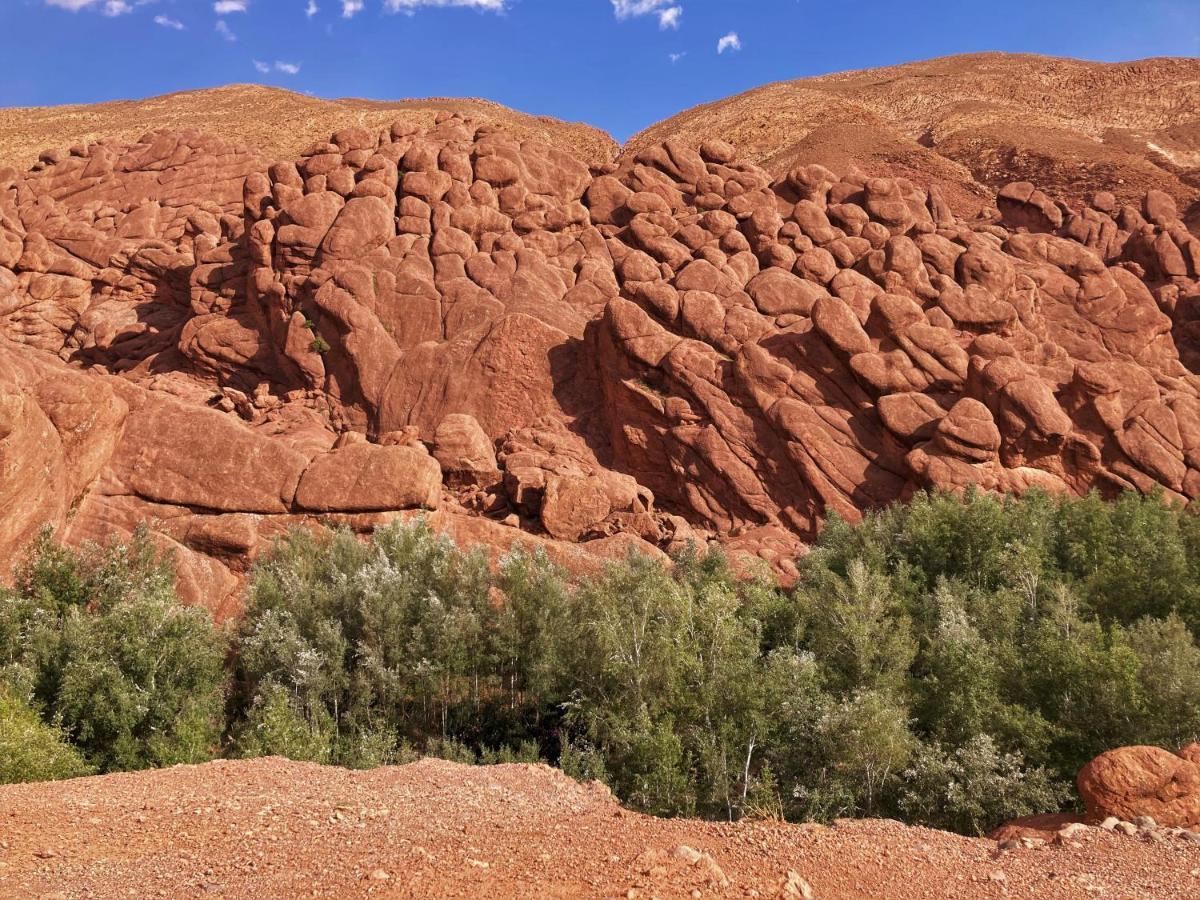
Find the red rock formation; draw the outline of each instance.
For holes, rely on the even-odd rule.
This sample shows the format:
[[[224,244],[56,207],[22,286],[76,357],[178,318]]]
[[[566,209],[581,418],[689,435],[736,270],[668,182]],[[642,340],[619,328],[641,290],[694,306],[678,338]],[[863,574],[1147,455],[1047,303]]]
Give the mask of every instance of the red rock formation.
[[[65,527],[69,539],[110,537],[144,519],[179,551],[189,596],[228,616],[236,612],[236,581],[262,543],[295,523],[322,518],[365,531],[399,510],[436,509],[442,522],[487,521],[458,529],[497,546],[537,539],[569,559],[568,542],[609,555],[614,542],[653,550],[713,538],[791,573],[795,556],[832,510],[849,519],[925,488],[1118,492],[1159,487],[1183,502],[1200,495],[1200,248],[1165,193],[1117,210],[1111,195],[1076,210],[1020,183],[1002,191],[997,216],[960,220],[940,196],[902,179],[842,176],[808,165],[775,179],[716,140],[697,148],[670,141],[594,170],[565,152],[448,114],[431,128],[345,129],[293,161],[273,163],[198,133],[151,134],[131,146],[83,145],[24,174],[0,172],[0,540],[0,557],[11,556],[43,520]]]
[[[1157,747],[1139,746],[1118,748],[1102,754],[1081,769],[1077,778],[1077,785],[1089,819],[1099,822],[1109,816],[1131,821],[1143,816],[1152,817],[1159,826],[1188,828],[1200,825],[1200,765],[1181,754],[1194,749],[1194,744],[1177,755]]]

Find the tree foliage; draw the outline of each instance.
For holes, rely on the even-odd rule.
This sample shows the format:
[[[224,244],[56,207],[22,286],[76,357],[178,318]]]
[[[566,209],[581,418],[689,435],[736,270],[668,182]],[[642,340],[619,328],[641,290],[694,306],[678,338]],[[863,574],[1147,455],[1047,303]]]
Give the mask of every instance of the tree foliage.
[[[589,577],[570,577],[539,554],[514,551],[492,570],[480,552],[463,552],[421,522],[385,526],[366,542],[346,532],[296,531],[257,562],[225,670],[223,641],[201,614],[175,605],[168,564],[142,534],[126,546],[65,550],[44,537],[17,572],[15,591],[0,596],[0,678],[39,718],[38,741],[70,741],[85,762],[106,771],[205,758],[216,750],[246,756],[268,754],[352,766],[400,763],[428,754],[471,763],[545,759],[577,777],[602,779],[630,804],[658,814],[807,818],[882,815],[977,834],[1008,818],[1070,804],[1068,786],[1082,763],[1115,745],[1150,742],[1173,748],[1200,737],[1200,518],[1155,497],[995,497],[969,493],[965,496],[923,495],[850,524],[834,518],[799,565],[799,581],[785,590],[760,571],[737,571],[719,552],[690,549],[669,564],[634,555]],[[218,711],[226,698],[222,743]]]

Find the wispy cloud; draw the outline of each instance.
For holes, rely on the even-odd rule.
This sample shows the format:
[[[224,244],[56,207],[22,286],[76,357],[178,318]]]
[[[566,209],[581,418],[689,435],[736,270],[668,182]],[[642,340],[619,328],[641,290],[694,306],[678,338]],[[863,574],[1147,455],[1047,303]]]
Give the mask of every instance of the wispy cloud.
[[[132,12],[134,6],[127,0],[45,0],[46,4],[73,12],[77,12],[83,9],[99,5],[105,15],[113,17]]]
[[[213,5],[214,12],[219,15],[223,15],[235,12],[246,12],[248,0],[216,0]]]
[[[681,60],[687,55],[686,51],[682,52],[668,54],[670,60],[672,64],[676,64]]]
[[[234,42],[238,39],[224,19],[220,19],[216,22],[215,29],[226,41]]]
[[[717,46],[717,50],[718,54],[722,54],[728,51],[734,52],[742,50],[742,44],[739,35],[732,31],[719,39]]]
[[[660,28],[665,29],[678,29],[684,9],[673,0],[611,0],[617,20],[621,20],[654,14],[658,19]]]
[[[305,13],[308,18],[311,18],[316,15],[319,10],[319,8],[315,0],[308,0],[308,2]]]
[[[342,0],[342,17],[349,19],[362,10],[364,6],[363,0]]]
[[[253,63],[254,68],[261,74],[267,74],[274,70],[289,75],[297,75],[302,67],[298,64],[280,61],[275,61],[273,64],[255,59]]]
[[[91,5],[97,0],[45,0],[47,5],[64,9],[74,12]]]
[[[181,22],[164,15],[156,15],[153,21],[160,26],[180,31],[185,30],[185,25]]]
[[[458,7],[473,8],[486,11],[503,12],[510,0],[385,0],[385,7],[392,12],[402,12],[411,13],[422,7]]]

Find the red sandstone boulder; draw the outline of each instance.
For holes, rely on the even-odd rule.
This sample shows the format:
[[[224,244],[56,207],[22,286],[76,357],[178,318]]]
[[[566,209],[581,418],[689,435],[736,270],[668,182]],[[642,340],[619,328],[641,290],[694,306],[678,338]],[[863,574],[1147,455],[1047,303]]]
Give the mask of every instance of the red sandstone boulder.
[[[1140,816],[1151,816],[1159,825],[1171,827],[1193,827],[1200,824],[1200,764],[1157,747],[1134,746],[1118,748],[1102,754],[1082,768],[1077,777],[1077,786],[1090,820],[1099,821],[1109,816],[1131,821]]]
[[[296,505],[301,509],[319,512],[365,512],[419,508],[436,509],[440,498],[441,470],[436,460],[422,449],[405,446],[382,446],[365,443],[357,443],[316,456],[303,472],[296,493]]]
[[[611,509],[611,502],[603,484],[598,478],[551,476],[546,481],[540,512],[542,524],[553,537],[562,540],[577,540],[607,517]]]
[[[448,483],[454,486],[474,486],[486,488],[493,486],[500,479],[500,472],[491,440],[471,415],[454,414],[445,417],[434,432],[434,456],[440,465]]]

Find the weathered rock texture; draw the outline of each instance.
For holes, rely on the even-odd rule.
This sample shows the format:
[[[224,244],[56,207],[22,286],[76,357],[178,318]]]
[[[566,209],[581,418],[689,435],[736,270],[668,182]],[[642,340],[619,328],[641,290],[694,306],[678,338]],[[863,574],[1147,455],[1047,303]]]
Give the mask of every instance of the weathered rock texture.
[[[1098,822],[1110,816],[1129,821],[1148,816],[1161,826],[1190,828],[1200,825],[1200,765],[1195,760],[1199,755],[1197,745],[1192,744],[1175,754],[1161,748],[1149,746],[1121,747],[1102,754],[1081,769],[1077,778],[1077,785],[1089,818]]]
[[[224,616],[234,614],[237,581],[264,542],[296,523],[322,518],[362,529],[423,509],[451,532],[505,551],[513,541],[541,543],[564,560],[672,548],[690,539],[719,541],[791,575],[794,557],[832,511],[849,519],[925,488],[1118,492],[1156,489],[1187,503],[1200,494],[1200,241],[1181,223],[1174,198],[1154,191],[1135,207],[1102,193],[1071,206],[1023,182],[1004,187],[994,215],[960,217],[936,187],[803,165],[777,177],[740,160],[727,142],[666,142],[591,168],[570,152],[447,112],[428,127],[348,128],[280,163],[198,132],[154,132],[131,144],[92,143],[46,156],[28,174],[0,171],[0,555],[8,560],[45,520],[77,540],[122,534],[144,519],[180,554],[185,594]]]
[[[821,163],[840,172],[852,163],[871,175],[904,176],[924,184],[936,184],[962,208],[976,208],[991,201],[995,191],[1010,181],[1032,180],[1052,195],[1080,205],[1095,191],[1114,191],[1122,202],[1137,202],[1146,191],[1157,188],[1174,196],[1184,210],[1196,201],[1200,157],[1200,59],[1162,58],[1109,64],[1023,54],[979,53],[770,84],[682,112],[632,138],[625,152],[636,152],[671,138],[694,143],[716,134],[733,144],[743,157],[780,176],[799,163]]]

